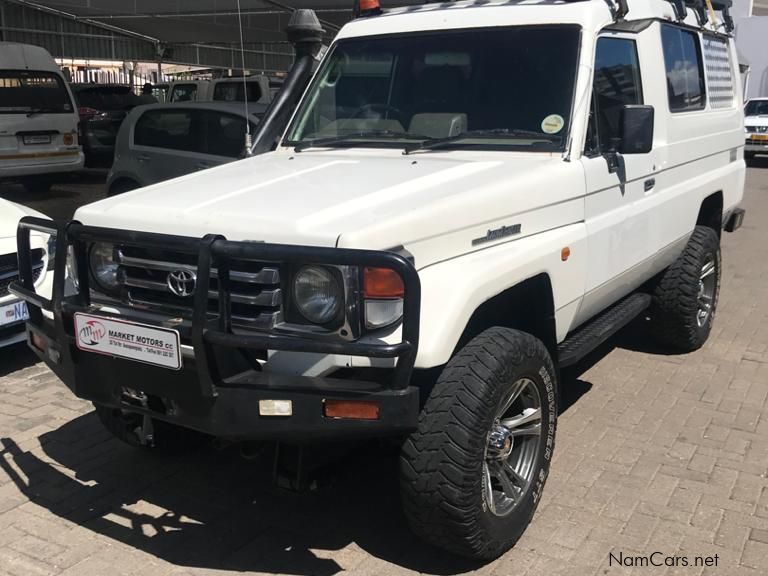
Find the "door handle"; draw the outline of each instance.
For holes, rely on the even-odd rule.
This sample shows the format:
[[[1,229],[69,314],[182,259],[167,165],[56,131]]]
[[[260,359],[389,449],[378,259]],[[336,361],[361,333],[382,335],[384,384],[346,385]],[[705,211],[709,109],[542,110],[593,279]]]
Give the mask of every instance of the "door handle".
[[[137,160],[142,163],[148,162],[151,160],[150,156],[142,154],[137,157]]]
[[[644,192],[648,192],[654,189],[656,183],[655,178],[651,178],[644,181]]]

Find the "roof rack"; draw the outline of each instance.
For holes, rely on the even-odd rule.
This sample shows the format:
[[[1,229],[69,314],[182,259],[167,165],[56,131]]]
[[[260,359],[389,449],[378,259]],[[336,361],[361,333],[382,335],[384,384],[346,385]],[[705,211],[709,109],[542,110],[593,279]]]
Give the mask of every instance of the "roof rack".
[[[665,0],[673,6],[676,19],[682,22],[687,16],[688,8],[692,9],[696,15],[699,24],[702,28],[711,20],[713,25],[717,26],[715,11],[720,11],[722,15],[722,25],[727,33],[731,33],[734,28],[734,22],[730,12],[732,5],[732,0]],[[354,0],[353,9],[354,17],[371,16],[382,13],[380,0]],[[614,20],[619,21],[624,19],[630,11],[629,4],[630,0],[604,0],[610,7]],[[432,2],[425,0],[422,5],[435,4],[443,4],[456,0],[441,0]],[[589,0],[563,0],[567,2],[581,2]],[[475,0],[480,4],[486,4],[488,0]]]

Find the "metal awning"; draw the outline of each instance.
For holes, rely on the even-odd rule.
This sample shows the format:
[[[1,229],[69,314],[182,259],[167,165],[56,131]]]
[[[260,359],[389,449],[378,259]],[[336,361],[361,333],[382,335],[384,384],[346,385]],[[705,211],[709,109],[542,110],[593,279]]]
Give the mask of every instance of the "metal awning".
[[[117,28],[125,33],[173,44],[213,43],[218,44],[231,44],[240,41],[236,0],[102,0],[4,0],[8,2],[46,11],[83,22]],[[352,0],[240,0],[244,35],[246,43],[272,43],[285,41],[284,30],[293,9],[312,8],[318,14],[330,40],[338,29],[352,17]],[[419,0],[384,0],[383,6],[398,6],[423,3]]]

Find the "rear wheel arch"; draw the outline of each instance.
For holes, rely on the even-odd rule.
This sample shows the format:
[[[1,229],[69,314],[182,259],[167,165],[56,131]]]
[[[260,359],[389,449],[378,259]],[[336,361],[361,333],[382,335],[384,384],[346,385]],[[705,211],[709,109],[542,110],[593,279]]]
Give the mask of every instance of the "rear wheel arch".
[[[709,227],[715,231],[720,236],[722,231],[723,223],[723,207],[724,203],[722,191],[717,191],[704,198],[701,204],[698,215],[696,225]]]
[[[132,178],[128,177],[120,177],[110,184],[107,194],[110,197],[140,188],[142,185]]]

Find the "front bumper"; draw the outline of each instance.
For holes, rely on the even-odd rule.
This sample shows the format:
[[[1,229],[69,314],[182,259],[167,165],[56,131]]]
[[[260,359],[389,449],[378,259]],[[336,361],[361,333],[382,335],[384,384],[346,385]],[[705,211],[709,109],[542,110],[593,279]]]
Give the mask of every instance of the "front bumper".
[[[88,227],[75,222],[63,225],[26,217],[18,227],[19,254],[28,255],[30,229],[56,235],[57,248],[51,301],[37,295],[31,283],[31,264],[28,258],[20,257],[21,283],[13,284],[10,290],[28,303],[30,318],[27,327],[30,346],[78,397],[111,407],[142,414],[221,437],[236,439],[326,439],[359,435],[380,436],[400,433],[415,429],[419,411],[419,390],[410,384],[418,344],[420,293],[419,277],[412,264],[396,253],[232,242],[216,235],[197,239]],[[212,262],[215,258],[219,276],[219,314],[212,319],[208,312],[208,293],[198,289],[190,321],[175,326],[188,350],[182,370],[177,372],[128,360],[81,351],[75,344],[73,316],[78,312],[131,320],[131,315],[115,316],[90,302],[87,274],[80,274],[80,293],[65,297],[66,253],[72,245],[79,270],[86,270],[86,246],[95,241],[163,248],[198,255],[198,286],[208,286]],[[232,333],[226,274],[229,259],[297,263],[384,267],[396,270],[404,280],[405,290],[402,339],[398,344],[349,342],[270,333]],[[261,370],[259,365],[244,360],[243,350],[278,350],[398,359],[395,367],[384,378],[371,381],[286,375]],[[325,418],[323,405],[332,400],[376,402],[379,418],[367,420]],[[260,415],[259,402],[263,400],[291,400],[292,416],[281,417]],[[155,325],[162,326],[171,319],[157,318]],[[53,320],[46,319],[43,310],[53,312]]]
[[[745,140],[745,152],[764,153],[768,153],[768,140],[756,140],[749,138]]]

